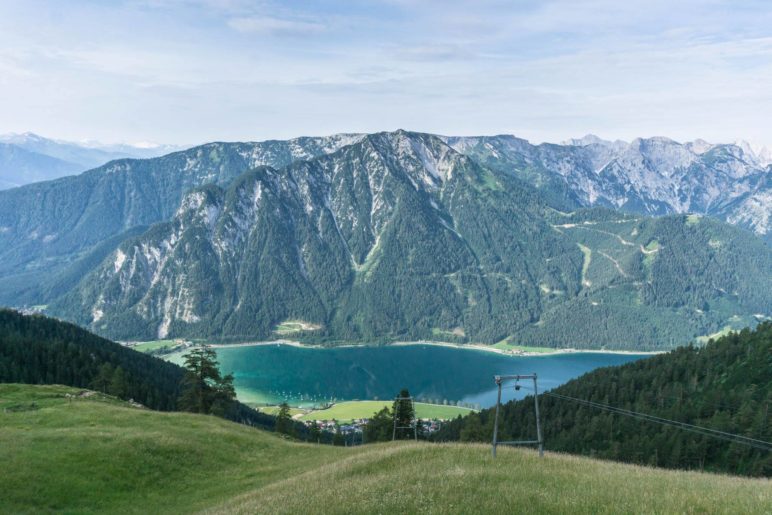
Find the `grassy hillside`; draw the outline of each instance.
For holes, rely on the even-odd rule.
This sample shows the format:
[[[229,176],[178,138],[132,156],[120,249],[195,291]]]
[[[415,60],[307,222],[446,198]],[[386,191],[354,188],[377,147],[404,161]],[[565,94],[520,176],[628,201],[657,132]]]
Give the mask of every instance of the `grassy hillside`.
[[[572,512],[576,513],[621,512],[707,512],[768,513],[772,507],[771,481],[651,469],[549,453],[542,461],[531,450],[503,450],[494,462],[486,445],[383,444],[350,449],[294,443],[265,432],[209,416],[148,411],[99,394],[80,396],[81,390],[65,387],[0,384],[0,485],[0,512],[30,511],[176,513],[205,510],[220,512],[437,512]],[[70,402],[65,394],[78,396]]]
[[[100,394],[68,401],[64,394],[76,394],[82,390],[58,386],[0,385],[0,460],[4,465],[0,470],[0,512],[40,511],[101,512],[185,512],[202,509],[237,494],[319,466],[336,457],[338,449],[324,445],[313,446],[286,442],[276,435],[214,417],[179,413],[163,413],[134,407]]]
[[[536,452],[512,449],[499,453],[497,460],[490,458],[489,446],[456,444],[433,445],[404,443],[399,445],[378,445],[364,452],[351,453],[319,468],[269,485],[218,505],[211,511],[217,513],[298,513],[312,507],[311,512],[328,513],[592,513],[664,513],[691,512],[764,513],[772,509],[772,485],[767,481],[749,481],[727,477],[673,472],[607,463],[562,455],[548,455],[540,461]]]

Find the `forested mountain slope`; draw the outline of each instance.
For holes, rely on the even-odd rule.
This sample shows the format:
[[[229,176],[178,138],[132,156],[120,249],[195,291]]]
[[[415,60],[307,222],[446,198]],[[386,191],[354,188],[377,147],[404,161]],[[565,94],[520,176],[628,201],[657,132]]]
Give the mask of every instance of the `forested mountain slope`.
[[[772,253],[756,238],[746,232],[706,217],[674,215],[657,218],[622,216],[607,210],[578,210],[571,215],[554,218],[553,228],[575,243],[583,251],[582,289],[575,298],[567,298],[546,308],[539,321],[525,328],[517,337],[535,344],[550,346],[555,342],[571,342],[580,347],[591,347],[602,333],[606,348],[634,348],[651,350],[663,347],[661,342],[669,342],[671,347],[692,340],[695,336],[713,334],[729,327],[739,329],[769,318],[772,307],[767,289],[772,287]]]
[[[735,434],[768,443],[767,450],[616,414],[548,393],[539,395],[546,449],[651,465],[678,468],[693,468],[747,475],[772,476],[772,412],[772,322],[764,322],[753,331],[747,330],[727,335],[702,347],[682,347],[669,353],[623,365],[596,370],[555,389],[551,393]],[[502,440],[534,439],[535,431],[533,397],[504,404],[500,415],[499,435]],[[494,411],[489,409],[457,420],[444,426],[437,436],[437,440],[491,441]]]
[[[506,187],[485,170],[434,137],[401,132],[373,135],[330,156],[290,166],[280,172],[266,167],[244,175],[226,191],[211,187],[187,195],[172,222],[152,228],[143,238],[119,249],[77,290],[81,298],[66,297],[55,309],[73,308],[97,330],[121,333],[145,327],[145,335],[199,332],[237,336],[268,336],[276,324],[289,317],[336,327],[342,337],[376,337],[417,332],[430,335],[433,328],[453,330],[465,315],[471,328],[480,333],[489,320],[511,321],[511,308],[527,319],[541,295],[528,279],[529,273],[569,289],[577,289],[580,254],[573,245],[564,245],[540,215],[541,202],[514,179],[505,177]],[[491,303],[491,295],[506,297],[508,288],[517,292],[520,303]],[[522,244],[537,234],[545,236],[535,245]],[[481,266],[491,271],[486,281],[480,277]],[[542,257],[555,254],[551,265]]]
[[[38,315],[26,316],[10,310],[0,309],[0,383],[53,384],[101,390],[125,400],[131,399],[149,408],[164,411],[175,411],[185,370],[175,364],[138,352],[97,336],[74,325]],[[271,429],[275,425],[274,417],[259,413],[239,403],[233,403],[223,417]]]
[[[192,188],[206,184],[225,184],[248,169],[261,165],[284,166],[297,159],[306,159],[335,150],[360,138],[354,135],[339,135],[325,138],[299,138],[294,140],[253,143],[212,143],[157,158],[144,160],[130,159],[117,160],[79,175],[35,184],[0,192],[0,303],[19,306],[28,303],[42,303],[48,300],[42,290],[44,282],[52,280],[57,273],[66,272],[66,267],[104,241],[126,231],[169,219],[175,212],[184,193]]]
[[[140,237],[127,240],[71,291],[50,306],[51,311],[117,339],[187,336],[243,338],[270,337],[277,325],[287,320],[301,320],[318,329],[317,337],[363,341],[424,338],[495,342],[505,338],[551,346],[581,346],[647,349],[669,347],[699,335],[713,333],[731,322],[749,323],[772,312],[772,253],[761,241],[743,231],[712,220],[683,216],[653,220],[598,210],[568,214],[555,211],[541,194],[507,171],[486,169],[434,136],[401,131],[371,135],[336,152],[278,170],[266,166],[244,174],[225,189],[212,185],[187,193],[170,222],[155,225]]]

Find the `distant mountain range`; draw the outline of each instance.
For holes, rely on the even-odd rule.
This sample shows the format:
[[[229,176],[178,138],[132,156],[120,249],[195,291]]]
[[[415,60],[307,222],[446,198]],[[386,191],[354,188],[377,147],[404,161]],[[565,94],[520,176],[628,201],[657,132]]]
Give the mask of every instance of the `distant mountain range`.
[[[134,145],[120,144],[103,144],[96,142],[87,142],[79,143],[45,138],[32,133],[0,135],[0,189],[6,189],[40,181],[49,180],[95,168],[115,159],[132,158],[148,158],[160,156],[184,148],[167,145],[143,144]]]
[[[646,349],[667,348],[730,326],[750,325],[772,314],[772,249],[750,232],[712,218],[731,220],[767,238],[770,168],[737,145],[699,146],[657,139],[618,143],[583,140],[569,145],[533,145],[510,136],[458,138],[399,132],[245,143],[213,143],[152,159],[115,161],[80,175],[0,192],[0,302],[10,305],[47,305],[47,311],[108,336],[125,339],[187,337],[245,339],[271,337],[282,322],[297,321],[316,341],[423,339],[494,342],[502,340],[540,345]]]
[[[358,140],[361,136],[340,135],[326,138],[302,138],[286,141],[269,141],[258,143],[214,143],[148,160],[118,160],[78,175],[0,192],[0,304],[13,306],[45,303],[69,288],[73,280],[112,250],[126,235],[135,234],[151,224],[168,220],[174,215],[185,192],[199,186],[209,184],[227,185],[241,174],[258,166],[266,165],[281,168],[296,160],[310,159],[339,149]]]
[[[512,136],[445,138],[451,146],[490,167],[506,171],[516,170],[519,177],[544,192],[554,205],[563,209],[579,207],[602,206],[629,212],[656,216],[675,213],[694,213],[710,215],[751,230],[769,242],[772,235],[772,152],[765,147],[755,151],[745,141],[734,144],[710,144],[701,140],[682,144],[666,138],[637,139],[629,143],[605,141],[591,135],[562,145],[548,144],[534,145]]]
[[[85,170],[79,165],[46,155],[29,151],[19,146],[6,143],[0,143],[0,189],[7,189],[30,183],[42,181],[76,173]]]

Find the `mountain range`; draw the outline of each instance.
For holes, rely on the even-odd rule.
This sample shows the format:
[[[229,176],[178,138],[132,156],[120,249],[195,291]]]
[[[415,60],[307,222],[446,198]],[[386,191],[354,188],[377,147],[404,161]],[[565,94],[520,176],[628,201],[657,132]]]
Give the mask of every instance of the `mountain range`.
[[[765,147],[755,151],[745,141],[734,144],[711,144],[701,140],[682,144],[667,138],[639,138],[629,143],[618,141],[606,141],[591,135],[559,145],[550,144],[532,145],[524,140],[507,135],[490,137],[445,138],[451,146],[490,167],[505,170],[517,170],[519,177],[544,192],[556,207],[571,209],[578,207],[602,206],[629,212],[656,216],[677,213],[695,213],[708,215],[751,230],[769,242],[772,235],[772,153]]]
[[[270,338],[282,323],[294,321],[317,341],[425,339],[490,342],[505,341],[553,346],[660,349],[732,326],[752,324],[772,314],[772,250],[761,238],[768,237],[770,167],[738,145],[682,145],[660,138],[624,143],[586,139],[566,145],[534,145],[510,136],[460,138],[400,132],[246,143],[214,143],[148,160],[121,159],[76,176],[0,192],[0,302],[10,305],[45,305],[47,312],[76,322],[106,336],[125,339],[196,337],[224,339]]]
[[[16,187],[25,184],[47,180],[62,176],[69,175],[85,170],[80,165],[62,160],[51,156],[30,151],[16,145],[5,143],[0,143],[0,190]]]
[[[29,132],[20,134],[8,134],[0,135],[0,189],[7,189],[30,183],[54,179],[94,168],[113,160],[128,158],[150,158],[160,156],[183,148],[170,145],[144,144],[131,145],[127,144],[103,144],[96,142],[83,142],[79,143],[46,138]]]

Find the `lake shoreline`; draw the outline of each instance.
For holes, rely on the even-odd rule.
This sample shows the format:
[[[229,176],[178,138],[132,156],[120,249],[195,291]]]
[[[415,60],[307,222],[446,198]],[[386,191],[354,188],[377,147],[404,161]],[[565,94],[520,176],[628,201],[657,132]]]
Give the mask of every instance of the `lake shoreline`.
[[[206,344],[212,348],[229,348],[280,345],[308,349],[360,348],[375,347],[400,347],[425,345],[461,349],[476,350],[510,356],[527,357],[535,357],[552,356],[564,354],[576,354],[585,353],[631,355],[654,355],[666,353],[667,351],[606,350],[594,349],[577,349],[573,348],[551,349],[541,352],[537,352],[513,349],[513,350],[502,349],[487,345],[475,343],[463,344],[448,342],[426,341],[402,341],[381,345],[374,345],[351,343],[333,346],[326,346],[315,344],[308,344],[292,340],[282,339],[278,340],[232,343],[218,343]]]
[[[538,353],[542,348],[526,347],[517,350],[534,352],[511,353],[515,346],[500,344],[495,348],[472,344],[465,345],[422,341],[404,342],[388,345],[349,345],[332,347],[317,344],[308,345],[295,341],[278,339],[271,341],[244,341],[237,343],[217,343],[213,345],[221,371],[234,374],[234,385],[240,401],[257,404],[278,404],[285,401],[291,406],[309,408],[342,401],[390,399],[404,387],[417,397],[436,404],[447,402],[486,407],[495,405],[496,395],[493,376],[520,370],[539,374],[539,386],[544,390],[553,388],[599,367],[620,365],[649,356],[632,352],[577,352],[561,349],[551,353]],[[178,364],[187,350],[180,350],[163,358]],[[506,401],[522,394],[509,389],[503,394]]]

